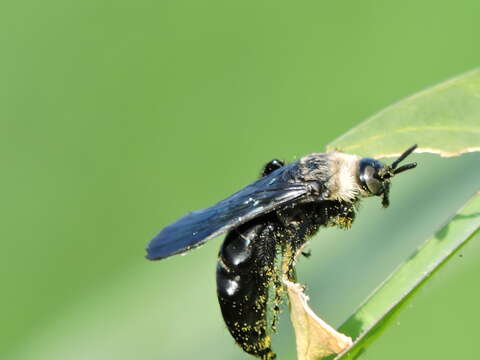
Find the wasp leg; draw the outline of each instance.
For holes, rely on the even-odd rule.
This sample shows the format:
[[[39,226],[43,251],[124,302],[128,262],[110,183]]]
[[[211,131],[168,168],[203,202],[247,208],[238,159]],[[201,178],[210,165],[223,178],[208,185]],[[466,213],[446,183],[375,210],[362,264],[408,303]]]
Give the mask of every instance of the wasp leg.
[[[307,250],[309,251],[302,251],[301,254],[306,258],[310,258],[311,256],[311,250]]]
[[[283,161],[276,159],[271,160],[271,161],[264,165],[261,175],[261,177],[267,176],[268,175],[274,171],[284,166],[285,164]]]
[[[272,285],[274,274],[275,240],[272,236],[275,224],[261,219],[244,224],[228,233],[220,250],[216,273],[218,298],[224,320],[231,334],[237,343],[246,352],[263,360],[274,359],[275,355],[271,349],[271,339],[267,332],[268,327],[267,312],[267,307],[269,295],[269,286]]]
[[[284,275],[288,281],[296,283],[297,281],[297,275],[296,270],[294,266],[294,261],[292,256],[288,255],[284,255],[283,262],[283,271]]]

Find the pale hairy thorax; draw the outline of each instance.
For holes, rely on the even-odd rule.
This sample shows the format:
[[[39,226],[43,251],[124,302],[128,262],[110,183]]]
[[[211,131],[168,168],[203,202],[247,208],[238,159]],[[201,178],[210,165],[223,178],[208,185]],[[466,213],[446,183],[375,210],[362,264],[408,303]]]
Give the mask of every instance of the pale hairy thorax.
[[[358,172],[360,157],[355,155],[346,154],[338,151],[334,151],[326,154],[329,162],[329,169],[330,175],[327,186],[330,192],[329,200],[337,200],[341,201],[352,202],[360,196],[369,196],[362,188],[359,183]]]

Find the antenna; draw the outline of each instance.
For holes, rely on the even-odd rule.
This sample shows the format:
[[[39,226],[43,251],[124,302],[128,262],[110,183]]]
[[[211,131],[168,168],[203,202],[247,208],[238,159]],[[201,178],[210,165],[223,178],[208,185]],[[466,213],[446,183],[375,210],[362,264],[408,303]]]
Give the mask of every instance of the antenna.
[[[403,165],[397,169],[395,169],[393,173],[395,174],[395,175],[407,170],[414,168],[418,165],[417,164],[415,161],[414,163],[410,163]]]
[[[393,162],[390,167],[385,167],[385,173],[379,176],[383,180],[391,179],[391,177],[407,170],[413,169],[417,166],[417,162],[410,163],[403,165],[398,168],[397,167],[401,161],[402,161],[414,151],[418,146],[415,144],[409,148],[403,153],[398,157],[398,159]],[[384,191],[382,195],[382,204],[384,208],[389,207],[389,201],[390,183],[389,181],[385,181],[384,186]]]
[[[406,164],[397,169],[396,168],[401,161],[402,161],[408,156],[417,148],[417,144],[416,144],[412,146],[399,156],[400,157],[391,164],[391,169],[394,170],[393,173],[395,175],[407,170],[417,167],[417,163],[412,163]]]

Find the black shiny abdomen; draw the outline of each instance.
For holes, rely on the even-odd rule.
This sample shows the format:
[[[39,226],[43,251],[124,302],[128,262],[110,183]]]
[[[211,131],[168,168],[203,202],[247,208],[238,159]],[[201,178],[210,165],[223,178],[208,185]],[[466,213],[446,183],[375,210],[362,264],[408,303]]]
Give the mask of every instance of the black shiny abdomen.
[[[267,315],[269,303],[269,289],[272,285],[279,286],[278,273],[275,267],[275,257],[277,249],[281,251],[283,263],[287,265],[286,275],[289,280],[295,281],[294,257],[297,252],[314,233],[322,226],[333,226],[348,227],[354,219],[354,209],[352,204],[336,201],[323,201],[302,204],[257,218],[234,229],[228,233],[220,249],[216,273],[218,298],[225,323],[237,343],[248,353],[263,359],[273,359],[276,355],[272,352]]]
[[[270,338],[267,333],[268,322],[267,317],[268,290],[273,274],[275,254],[275,240],[273,234],[276,227],[274,223],[261,219],[243,225],[229,232],[220,250],[217,268],[217,293],[224,320],[231,334],[244,351],[264,359],[272,359],[276,356],[270,349]]]

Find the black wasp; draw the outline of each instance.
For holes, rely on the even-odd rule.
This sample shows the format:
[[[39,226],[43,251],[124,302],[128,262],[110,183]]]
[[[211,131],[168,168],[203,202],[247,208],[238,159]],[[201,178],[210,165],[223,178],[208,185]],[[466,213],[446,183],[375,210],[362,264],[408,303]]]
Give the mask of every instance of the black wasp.
[[[283,292],[282,277],[295,281],[294,262],[306,242],[322,226],[337,226],[348,229],[355,217],[356,206],[362,197],[381,196],[383,208],[389,205],[390,181],[395,175],[415,167],[417,163],[411,163],[398,167],[399,163],[416,149],[414,144],[389,166],[371,158],[362,158],[336,151],[325,153],[311,153],[288,165],[276,159],[266,164],[259,179],[229,197],[206,209],[191,212],[163,229],[152,239],[147,248],[147,258],[151,260],[161,259],[185,252],[224,232],[228,232],[219,252],[216,274],[218,298],[224,320],[232,336],[245,352],[263,359],[272,359],[276,357],[271,348],[270,329],[275,330],[275,322]]]

